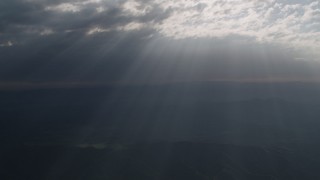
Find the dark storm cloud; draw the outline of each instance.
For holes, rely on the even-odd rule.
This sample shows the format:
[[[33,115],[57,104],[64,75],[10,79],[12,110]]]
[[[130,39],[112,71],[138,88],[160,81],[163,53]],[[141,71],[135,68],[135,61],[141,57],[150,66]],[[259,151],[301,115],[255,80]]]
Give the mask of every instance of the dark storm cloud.
[[[1,81],[37,81],[72,80],[78,80],[87,75],[87,71],[92,72],[87,79],[91,80],[96,77],[98,81],[100,74],[103,81],[116,80],[128,64],[128,60],[140,46],[141,39],[148,36],[153,32],[149,29],[145,29],[135,33],[125,32],[120,32],[116,29],[131,22],[137,22],[144,23],[152,21],[164,15],[159,16],[153,11],[144,16],[134,17],[124,14],[120,8],[125,1],[107,1],[102,3],[91,1],[43,1],[31,0],[27,1],[13,0],[1,1],[0,8],[0,44],[2,44],[2,49],[0,46],[1,69],[0,67]],[[110,32],[89,37],[87,33],[90,29],[98,26],[100,28],[105,28],[112,29]],[[103,9],[100,13],[98,8]],[[81,71],[80,76],[78,71]]]
[[[155,4],[149,1],[96,1],[92,0],[84,1],[65,0],[55,1],[25,0],[5,0],[0,2],[0,82],[34,82],[38,83],[49,82],[86,82],[108,83],[123,82],[127,83],[136,82],[149,82],[153,83],[178,81],[243,80],[259,81],[263,80],[278,81],[315,81],[319,76],[319,63],[313,60],[304,53],[299,53],[291,48],[255,42],[254,38],[246,36],[213,37],[207,38],[206,37],[178,39],[167,37],[163,28],[178,22],[167,23],[175,12],[173,7],[164,9],[162,4]],[[195,7],[202,10],[206,8],[205,4],[200,4]]]
[[[124,13],[122,7],[125,1],[78,1],[43,1],[31,0],[27,1],[15,0],[3,0],[0,5],[0,18],[1,16],[0,31],[2,36],[9,35],[14,33],[16,35],[20,33],[36,33],[40,34],[45,29],[49,29],[56,33],[60,33],[66,31],[86,31],[92,27],[97,26],[104,28],[112,28],[118,26],[125,25],[131,22],[139,22],[143,23],[159,21],[166,17],[166,13],[155,7],[146,14],[136,17]]]

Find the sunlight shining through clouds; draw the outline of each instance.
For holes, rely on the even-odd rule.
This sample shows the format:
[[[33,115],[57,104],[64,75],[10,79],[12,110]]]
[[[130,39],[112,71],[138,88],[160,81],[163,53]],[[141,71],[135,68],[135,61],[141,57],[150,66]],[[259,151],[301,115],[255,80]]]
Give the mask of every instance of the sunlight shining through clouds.
[[[320,180],[320,11],[320,0],[0,0],[0,180],[203,180]]]
[[[224,38],[230,36],[239,36],[244,37],[259,43],[273,43],[293,48],[301,49],[308,49],[308,51],[315,53],[320,49],[320,2],[315,0],[304,1],[272,0],[246,0],[242,1],[230,0],[185,0],[181,1],[161,0],[148,1],[142,0],[120,0],[116,1],[106,0],[90,0],[78,1],[72,0],[58,3],[47,3],[35,0],[27,0],[23,5],[38,7],[41,12],[46,12],[50,13],[52,17],[60,17],[59,28],[55,27],[56,20],[52,18],[41,24],[16,24],[9,28],[24,32],[38,33],[40,35],[48,35],[65,31],[86,31],[86,34],[92,35],[96,33],[108,33],[111,31],[133,31],[147,29],[152,30],[165,37],[169,37],[174,39],[197,38]],[[64,24],[69,20],[81,24],[86,23],[91,18],[91,23],[80,28],[71,28]],[[12,40],[6,38],[2,44]],[[83,17],[81,21],[76,16]]]
[[[241,1],[231,0],[152,0],[64,0],[60,1],[38,0],[4,0],[0,7],[1,16],[0,29],[0,58],[5,60],[5,66],[1,66],[4,80],[8,77],[12,77],[9,81],[24,81],[28,79],[36,82],[40,79],[63,81],[68,77],[73,81],[122,82],[131,82],[188,81],[234,80],[275,81],[319,81],[320,73],[320,2],[316,0],[293,0],[245,0]],[[34,65],[25,66],[30,61],[35,61]],[[26,69],[21,72],[19,68]]]

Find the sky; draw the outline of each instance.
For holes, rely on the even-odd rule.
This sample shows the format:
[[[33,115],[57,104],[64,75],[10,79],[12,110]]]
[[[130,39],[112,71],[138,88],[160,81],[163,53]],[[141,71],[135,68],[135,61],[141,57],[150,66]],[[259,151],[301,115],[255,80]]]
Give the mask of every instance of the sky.
[[[320,2],[316,0],[245,0],[241,1],[231,0],[181,0],[177,1],[167,0],[49,0],[1,0],[0,5],[0,87],[19,86],[61,86],[122,83],[126,84],[147,83],[196,82],[200,81],[277,82],[299,81],[306,82],[320,82]]]

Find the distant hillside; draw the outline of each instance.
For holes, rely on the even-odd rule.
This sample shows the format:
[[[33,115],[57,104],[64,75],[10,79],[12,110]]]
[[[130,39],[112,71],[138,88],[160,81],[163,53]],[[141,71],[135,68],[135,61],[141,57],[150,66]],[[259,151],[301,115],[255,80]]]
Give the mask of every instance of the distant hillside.
[[[0,151],[0,179],[16,180],[24,179],[41,180],[45,179],[50,180],[103,180],[107,179],[112,180],[130,180],[134,179],[145,180],[174,180],[178,179],[195,180],[206,180],[210,179],[219,180],[262,180],[315,179],[319,179],[320,175],[318,169],[320,164],[319,153],[319,147],[301,146],[296,146],[292,145],[285,147],[272,147],[266,148],[260,147],[240,146],[204,143],[181,142],[179,143],[168,143],[112,144],[107,145],[103,148],[99,148],[79,146],[35,146],[35,145],[12,147],[3,147]]]

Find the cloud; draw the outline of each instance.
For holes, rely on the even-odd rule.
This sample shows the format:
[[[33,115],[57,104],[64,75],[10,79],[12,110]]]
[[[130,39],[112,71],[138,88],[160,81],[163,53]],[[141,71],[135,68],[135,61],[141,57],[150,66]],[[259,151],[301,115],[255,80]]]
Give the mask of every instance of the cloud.
[[[109,32],[110,30],[111,29],[107,29],[96,27],[89,29],[89,32],[88,30],[87,35],[93,35],[99,33]]]
[[[319,2],[315,1],[308,4],[289,4],[282,1],[243,1],[223,0],[211,1],[205,0],[167,1],[159,0],[154,2],[163,9],[171,9],[171,15],[161,23],[156,25],[156,29],[165,36],[171,37],[177,39],[190,38],[213,37],[223,38],[232,35],[236,35],[252,37],[257,41],[263,43],[276,43],[298,48],[307,47],[315,50],[320,48],[319,42],[320,40],[320,29],[315,27],[320,18],[320,9]]]
[[[54,6],[49,6],[44,9],[50,11],[65,12],[73,12],[71,13],[79,12],[81,10],[80,7],[80,6],[75,5],[71,3],[64,3]]]
[[[133,22],[128,24],[127,24],[123,26],[118,27],[118,30],[129,31],[131,31],[143,29],[146,25],[147,24],[141,23]]]
[[[141,2],[133,0],[127,0],[122,6],[123,12],[128,15],[135,16],[142,16],[146,15],[150,12],[153,7],[144,2]]]
[[[0,32],[5,34],[10,32],[23,33],[30,32],[30,29],[47,29],[46,31],[32,30],[39,35],[47,35],[53,32],[77,31],[81,31],[84,35],[96,28],[97,32],[123,31],[138,30],[145,28],[152,29],[157,33],[163,36],[176,39],[193,38],[223,38],[230,36],[237,35],[255,39],[259,43],[272,43],[299,49],[307,49],[316,53],[320,46],[320,26],[319,22],[320,16],[320,3],[317,1],[296,1],[293,3],[283,0],[279,1],[271,0],[258,1],[254,0],[237,1],[233,0],[186,0],[182,1],[160,0],[151,1],[139,0],[106,1],[100,0],[89,0],[81,1],[75,0],[43,1],[35,0],[21,1],[15,0],[11,1],[5,0],[1,9],[4,12],[0,26]]]
[[[253,79],[314,79],[320,77],[318,71],[320,56],[318,51],[320,44],[319,2],[313,0],[309,1],[265,0],[261,1],[253,0],[238,1],[232,0],[186,0],[182,1],[160,0],[120,0],[116,1],[106,0],[58,0],[54,1],[46,0],[2,0],[0,4],[0,61],[0,81],[35,82],[57,81],[84,82],[95,81],[99,82],[140,81],[181,81],[192,80]]]

